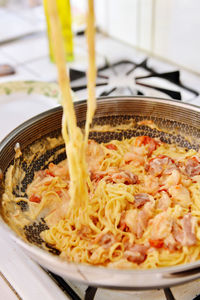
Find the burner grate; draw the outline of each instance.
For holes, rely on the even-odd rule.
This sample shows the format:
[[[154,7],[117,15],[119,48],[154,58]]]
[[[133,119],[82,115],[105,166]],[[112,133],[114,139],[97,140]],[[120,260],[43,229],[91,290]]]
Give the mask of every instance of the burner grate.
[[[88,286],[85,292],[84,298],[80,298],[80,297],[66,281],[61,277],[49,271],[46,271],[50,276],[63,291],[63,292],[73,300],[95,300],[95,296],[98,289],[97,287]],[[166,300],[176,300],[170,288],[165,288],[163,289]],[[197,296],[194,300],[200,300],[200,296]]]
[[[176,70],[171,72],[158,73],[153,67],[148,67],[148,57],[139,63],[127,60],[122,60],[112,64],[109,64],[108,60],[105,65],[98,69],[97,76],[97,88],[101,88],[98,96],[131,95],[160,96],[166,96],[173,99],[180,100],[191,100],[199,95],[197,91],[187,86],[181,82],[180,75],[180,71]],[[77,77],[77,71],[74,77],[72,70],[71,72],[72,89],[76,92],[83,90],[87,88],[86,81],[86,76],[84,72],[80,72],[79,76]],[[85,77],[83,82],[78,81],[78,85],[76,78],[81,78]]]

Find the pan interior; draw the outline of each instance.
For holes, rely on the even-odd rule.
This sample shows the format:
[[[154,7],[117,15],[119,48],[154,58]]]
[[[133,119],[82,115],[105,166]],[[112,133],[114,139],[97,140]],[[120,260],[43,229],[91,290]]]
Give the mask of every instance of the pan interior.
[[[146,135],[152,137],[160,138],[161,141],[168,143],[174,143],[185,148],[199,150],[200,125],[197,121],[197,112],[184,107],[178,106],[166,101],[153,100],[149,102],[145,99],[118,99],[114,101],[102,100],[99,103],[97,112],[93,122],[89,138],[101,143],[106,143],[114,139],[121,140],[133,137]],[[27,197],[26,190],[28,185],[33,181],[35,171],[47,169],[50,162],[57,164],[66,158],[65,146],[61,134],[61,127],[62,108],[56,108],[27,123],[19,128],[4,141],[0,154],[0,168],[5,172],[9,165],[13,165],[14,170],[13,176],[12,193],[17,197]],[[49,228],[42,217],[21,229],[16,227],[12,228],[22,237],[28,242],[36,245],[56,255],[59,255],[59,251],[43,241],[39,234],[43,231]],[[78,124],[83,130],[85,123],[86,104],[81,102],[75,106],[78,120]],[[28,202],[21,200],[14,204],[13,209],[20,207],[21,211],[25,213],[29,209]],[[19,158],[14,158],[15,153],[14,148],[16,142],[19,142],[23,154]],[[152,120],[156,126],[154,128],[144,125],[139,125],[138,122],[144,120]],[[4,182],[1,183],[1,196],[4,191]],[[176,117],[173,120],[174,112]],[[8,222],[5,216],[2,217]]]

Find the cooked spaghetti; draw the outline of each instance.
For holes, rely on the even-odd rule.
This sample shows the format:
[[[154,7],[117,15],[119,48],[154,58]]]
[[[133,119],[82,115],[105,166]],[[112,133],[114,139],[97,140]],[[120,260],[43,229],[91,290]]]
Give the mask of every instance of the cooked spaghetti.
[[[151,268],[175,265],[194,261],[200,258],[200,230],[198,225],[200,220],[200,154],[193,150],[188,150],[172,144],[163,143],[159,140],[144,136],[119,141],[115,140],[109,143],[98,144],[90,139],[87,149],[87,163],[90,176],[88,182],[88,195],[87,218],[80,217],[83,211],[79,209],[80,218],[70,218],[68,211],[70,201],[69,190],[70,179],[67,159],[57,165],[50,163],[47,169],[35,173],[34,179],[27,189],[28,200],[23,198],[29,205],[29,210],[24,212],[19,209],[11,210],[11,203],[23,200],[15,197],[11,192],[12,180],[12,165],[7,173],[6,180],[6,186],[3,201],[4,214],[12,227],[17,226],[22,228],[42,216],[49,227],[40,234],[42,240],[53,248],[58,250],[62,258],[68,261],[123,268]]]

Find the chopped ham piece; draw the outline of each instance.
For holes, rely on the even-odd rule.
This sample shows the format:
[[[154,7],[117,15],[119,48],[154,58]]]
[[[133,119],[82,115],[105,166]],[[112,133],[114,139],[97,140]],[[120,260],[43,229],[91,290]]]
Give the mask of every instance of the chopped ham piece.
[[[107,249],[111,247],[114,243],[116,239],[115,238],[112,233],[109,232],[104,234],[98,234],[100,235],[96,238],[95,242],[102,246],[103,248]]]
[[[89,140],[88,143],[88,147],[86,153],[86,160],[88,165],[88,169],[91,171],[93,171],[98,170],[100,165],[103,160],[105,155],[103,147],[99,144],[92,140]]]
[[[189,158],[186,162],[185,167],[185,173],[190,177],[197,176],[195,175],[200,175],[200,162],[197,157],[191,157],[193,158]]]
[[[171,233],[172,227],[172,219],[168,213],[167,212],[163,212],[157,215],[156,215],[152,222],[151,236],[151,240],[162,240],[166,238]]]
[[[143,155],[139,155],[131,152],[127,152],[124,156],[124,159],[125,163],[130,163],[130,162],[135,165],[137,166],[142,165],[144,165],[145,161],[144,157]]]
[[[142,146],[131,146],[129,152],[125,153],[124,158],[125,163],[130,163],[137,166],[146,164],[145,163],[145,157],[147,153],[147,151],[144,145]]]
[[[135,202],[134,200],[134,205],[137,209],[138,208],[142,207],[145,203],[149,201],[150,199],[149,195],[146,193],[138,193],[140,194],[135,194],[134,197]]]
[[[181,224],[181,226],[180,226],[176,223],[173,224],[173,235],[176,241],[180,243],[183,246],[191,246],[196,244],[196,238],[195,231],[196,219],[189,214],[186,214],[180,222]]]
[[[139,244],[135,244],[135,245],[128,248],[127,249],[124,253],[124,255],[127,259],[128,261],[139,264],[145,261],[147,254],[148,247]]]
[[[179,171],[175,169],[173,171],[172,169],[171,175],[166,175],[166,174],[162,176],[161,177],[159,181],[161,185],[162,183],[162,188],[167,189],[171,186],[173,185],[177,185],[179,184],[181,179],[181,175]]]
[[[150,198],[149,202],[145,203],[143,207],[140,209],[132,209],[127,211],[123,214],[120,222],[121,230],[125,229],[127,227],[131,232],[135,234],[137,238],[141,238],[143,234],[145,229],[147,228],[149,219],[151,218],[153,214],[153,210],[155,205],[155,201],[153,197],[151,195]]]
[[[159,179],[157,177],[150,175],[146,175],[148,176],[144,176],[144,184],[143,191],[153,195],[155,195],[158,191],[160,187],[159,183]]]
[[[78,234],[79,234],[81,238],[86,239],[87,239],[89,234],[91,234],[91,228],[88,226],[84,225],[83,224],[81,228],[78,232]],[[90,236],[89,239],[90,241]]]
[[[148,165],[147,165],[146,169],[150,174],[154,176],[158,176],[162,174],[171,174],[171,172],[175,169],[177,169],[177,167],[175,163],[170,157],[164,155],[160,155],[150,160]]]
[[[168,189],[169,193],[172,197],[175,202],[181,206],[187,208],[191,203],[190,193],[189,193],[188,189],[181,184],[173,186],[172,186]]]
[[[92,171],[94,172],[90,172],[90,177],[91,181],[92,181],[98,182],[107,175],[107,172],[103,171],[97,171],[99,172]]]
[[[60,176],[58,177],[69,179],[69,172],[67,162],[66,160],[65,160],[61,162],[57,165],[53,164],[55,163],[50,163],[48,169],[47,171],[46,169],[46,174],[54,177],[55,176]]]
[[[134,184],[138,183],[138,176],[133,174],[131,171],[125,170],[127,171],[121,171],[117,173],[112,174],[111,177],[111,181],[115,183],[123,183],[128,185],[130,184]]]
[[[150,156],[154,150],[158,147],[159,143],[159,142],[152,138],[147,136],[139,136],[141,137],[137,137],[135,143],[136,146],[148,145],[148,156]]]
[[[106,180],[106,182],[119,183],[123,183],[128,185],[130,184],[134,184],[138,183],[138,176],[133,174],[131,171],[125,170],[118,170],[114,168],[111,168],[111,169],[107,171],[102,171],[96,172],[94,171],[89,173],[91,174],[90,177],[92,181],[99,182],[102,178],[107,177]]]
[[[48,226],[53,226],[57,224],[60,220],[66,218],[67,212],[69,205],[70,198],[69,195],[68,190],[62,190],[62,192],[60,191],[56,193],[59,195],[61,201],[58,206],[55,201],[54,201],[53,205],[51,202],[49,203],[51,210],[49,214],[45,217],[45,220]]]
[[[166,239],[165,237],[164,243],[164,247],[169,249],[170,251],[174,251],[177,247],[177,242],[174,237],[172,233],[170,233],[170,234]]]
[[[162,210],[166,210],[170,207],[171,203],[171,199],[168,194],[167,192],[163,191],[159,194],[161,194],[160,200],[159,198],[157,205],[157,208]]]

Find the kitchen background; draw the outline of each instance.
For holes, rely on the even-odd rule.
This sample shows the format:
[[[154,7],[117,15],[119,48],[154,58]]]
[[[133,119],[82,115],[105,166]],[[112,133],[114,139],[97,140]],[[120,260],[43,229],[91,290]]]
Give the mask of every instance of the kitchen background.
[[[98,27],[104,32],[119,40],[144,51],[151,55],[156,56],[192,71],[200,74],[200,19],[199,15],[200,9],[200,0],[110,0],[96,0],[96,15]]]
[[[144,51],[149,54],[163,59],[194,72],[200,75],[200,20],[199,16],[200,8],[200,0],[107,0],[95,0],[96,10],[96,22],[99,29],[106,34],[140,50]],[[42,3],[38,0],[0,0],[0,6],[8,5],[13,8],[13,5],[20,9],[18,13],[18,17],[22,14],[21,7],[22,11],[31,5]],[[71,0],[72,8],[76,15],[84,12],[86,8],[86,0]],[[5,31],[3,13],[0,11],[0,36],[5,35]],[[14,28],[14,18],[7,30],[12,32]],[[81,23],[81,17],[78,22]],[[31,18],[28,19],[31,23]]]
[[[97,53],[97,62],[98,68],[105,68],[106,60],[111,64],[126,59],[135,63],[139,64],[149,57],[147,63],[148,68],[138,68],[136,76],[146,76],[154,70],[159,73],[173,71],[172,76],[177,75],[178,69],[183,86],[176,85],[176,91],[181,91],[182,100],[199,105],[200,83],[200,0],[95,0],[96,8],[96,22],[98,30],[96,49]],[[0,103],[0,140],[16,126],[24,120],[41,111],[55,106],[57,92],[55,83],[57,77],[55,65],[50,62],[48,54],[48,41],[45,28],[46,24],[41,0],[0,0],[0,64],[10,64],[14,69],[16,73],[6,76],[0,76]],[[79,294],[81,298],[66,297],[55,283],[50,279],[49,275],[30,259],[0,230],[0,281],[1,299],[29,299],[83,299],[88,287],[67,283]],[[74,70],[82,72],[87,70],[87,49],[83,34],[85,27],[86,0],[71,0],[73,15],[73,30],[75,34],[74,45],[75,60],[68,65]],[[161,300],[165,299],[163,291],[154,291],[148,294],[131,293],[121,294],[99,289],[95,299],[140,299],[156,299]],[[177,300],[189,300],[200,294],[199,284],[193,283],[171,289]],[[149,89],[144,90],[144,86],[140,85],[138,90],[133,80],[131,88],[136,94],[142,91],[144,95],[161,97],[155,90]],[[171,82],[163,81],[158,78],[156,82],[151,77],[151,83],[174,91],[175,85]],[[34,83],[24,84],[22,80],[42,81],[47,82],[36,87]],[[122,76],[116,84],[121,86],[122,78],[126,84],[129,79]],[[22,81],[12,85],[13,93],[7,81]],[[119,89],[118,94],[128,94],[128,89]],[[99,86],[98,95],[107,95],[103,89]],[[76,92],[76,96],[86,98],[85,89],[82,94]],[[111,87],[116,78],[109,79]],[[125,69],[114,69],[121,74]],[[38,96],[40,90],[44,90],[43,95]],[[107,72],[107,68],[99,73]],[[49,82],[51,82],[51,86],[49,90]],[[165,92],[162,96],[167,96]],[[184,86],[191,88],[185,89]]]

